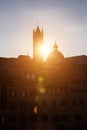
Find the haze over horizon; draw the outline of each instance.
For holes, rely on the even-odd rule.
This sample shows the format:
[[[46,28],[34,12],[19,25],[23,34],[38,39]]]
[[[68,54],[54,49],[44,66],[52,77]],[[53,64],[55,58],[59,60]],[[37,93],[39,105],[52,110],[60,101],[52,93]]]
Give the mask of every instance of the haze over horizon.
[[[42,30],[43,27],[44,33],[44,42],[48,44],[48,45],[52,50],[52,47],[55,41],[56,41],[59,47],[59,49],[64,55],[66,57],[68,56],[87,55],[87,1],[85,0],[30,0],[1,0],[0,3],[0,57],[16,57],[21,54],[26,55],[27,55],[28,52],[30,56],[32,56],[33,40],[33,29],[37,29],[36,28],[38,24]]]

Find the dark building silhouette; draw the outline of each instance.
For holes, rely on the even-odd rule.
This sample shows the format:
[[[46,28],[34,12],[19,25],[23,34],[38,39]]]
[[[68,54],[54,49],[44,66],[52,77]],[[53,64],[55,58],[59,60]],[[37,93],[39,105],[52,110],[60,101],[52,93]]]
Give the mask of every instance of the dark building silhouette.
[[[81,129],[87,130],[87,100],[86,102],[87,96],[87,56],[84,55],[80,56],[70,57],[64,58],[63,54],[58,50],[58,46],[55,42],[53,49],[51,53],[48,57],[46,62],[38,62],[34,60],[35,56],[32,60],[29,56],[20,55],[18,58],[0,58],[0,130],[83,130]],[[38,61],[38,56],[37,59]]]
[[[43,57],[41,52],[40,51],[41,48],[43,44],[43,30],[41,31],[38,25],[36,30],[33,30],[33,58],[36,60],[43,60]]]
[[[51,63],[54,62],[56,63],[61,61],[64,60],[64,56],[63,55],[58,49],[58,44],[57,46],[56,41],[53,46],[53,51],[49,54],[47,58],[47,62]]]

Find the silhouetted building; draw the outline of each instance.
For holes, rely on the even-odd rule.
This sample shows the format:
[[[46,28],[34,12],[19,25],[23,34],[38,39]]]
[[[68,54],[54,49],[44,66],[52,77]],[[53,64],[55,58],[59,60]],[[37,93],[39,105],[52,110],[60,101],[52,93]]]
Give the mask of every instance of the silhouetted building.
[[[37,31],[33,30],[33,58],[36,60],[43,60],[43,57],[41,52],[41,48],[43,44],[43,30],[41,31],[38,25],[36,30]]]
[[[53,51],[49,54],[47,58],[47,62],[51,63],[56,62],[54,63],[62,62],[60,61],[64,60],[64,56],[63,55],[58,49],[58,45],[56,43],[56,41],[53,47]]]
[[[57,44],[55,44],[52,52],[48,57],[47,61],[45,62],[36,62],[36,60],[32,59],[28,56],[21,55],[17,58],[0,58],[0,130],[83,130],[81,129],[87,130],[87,100],[86,102],[87,94],[87,56],[79,56],[64,58],[63,53],[59,52]]]

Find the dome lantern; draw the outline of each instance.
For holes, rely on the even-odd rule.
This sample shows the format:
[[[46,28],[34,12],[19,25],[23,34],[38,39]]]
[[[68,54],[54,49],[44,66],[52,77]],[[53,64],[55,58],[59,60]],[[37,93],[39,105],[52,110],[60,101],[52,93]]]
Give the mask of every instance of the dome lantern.
[[[57,51],[58,50],[58,46],[55,41],[53,48],[54,51]]]

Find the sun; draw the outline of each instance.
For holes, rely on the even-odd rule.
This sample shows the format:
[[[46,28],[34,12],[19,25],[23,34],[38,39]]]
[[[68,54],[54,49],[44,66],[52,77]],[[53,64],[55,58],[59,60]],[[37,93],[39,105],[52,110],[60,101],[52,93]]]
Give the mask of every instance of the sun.
[[[50,52],[50,48],[45,44],[43,44],[43,46],[41,48],[41,52],[43,56],[43,60],[45,61]]]

